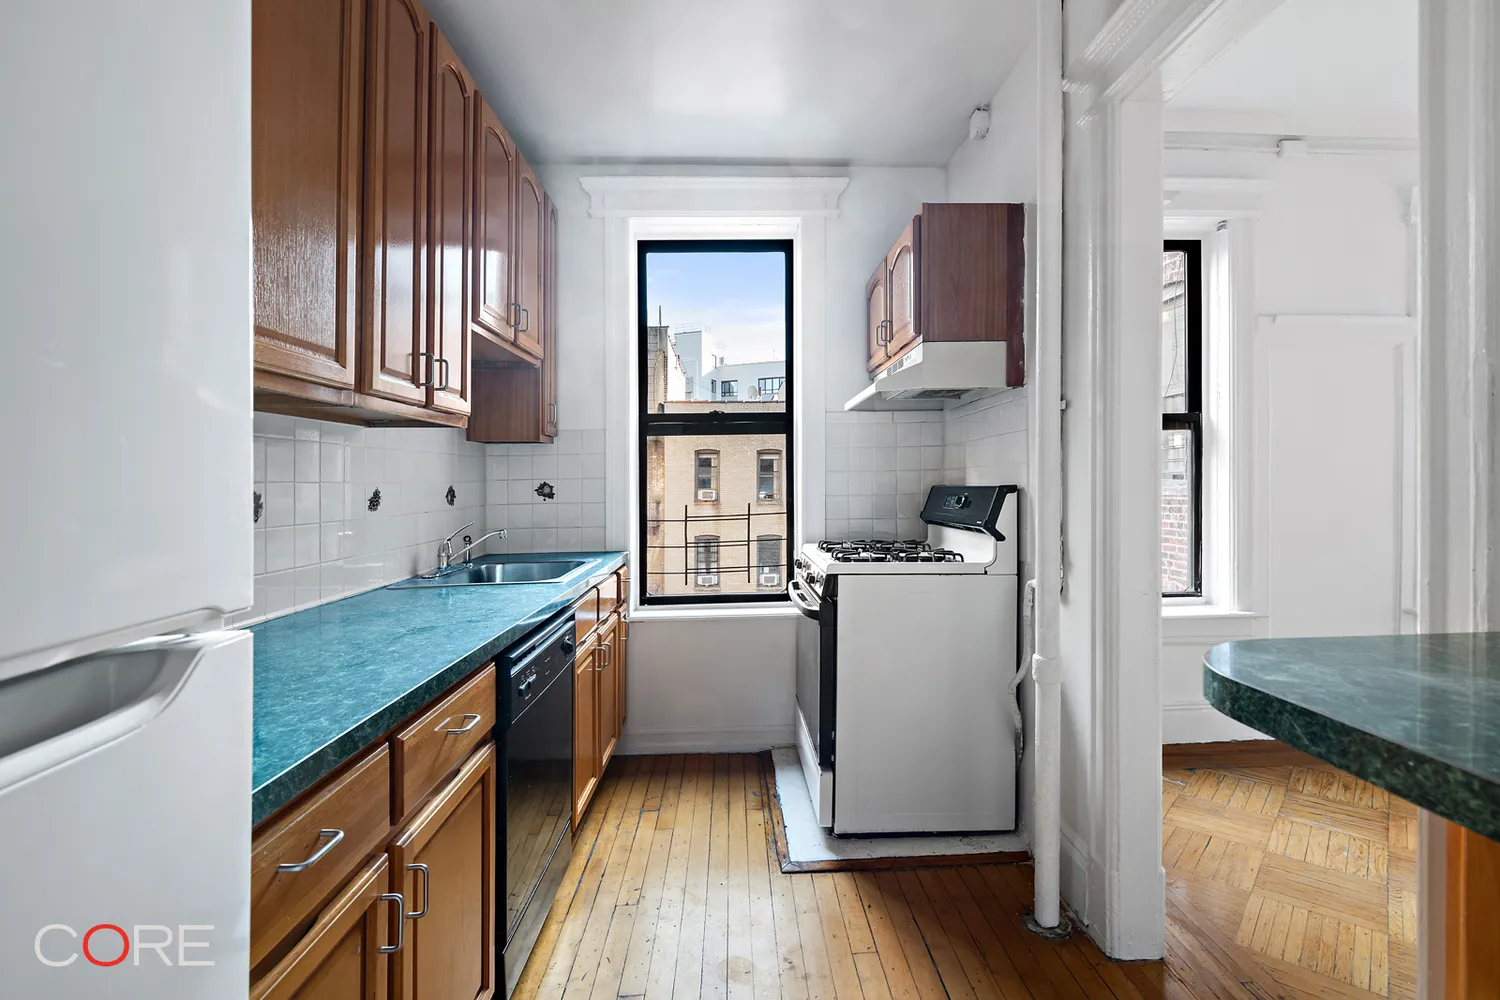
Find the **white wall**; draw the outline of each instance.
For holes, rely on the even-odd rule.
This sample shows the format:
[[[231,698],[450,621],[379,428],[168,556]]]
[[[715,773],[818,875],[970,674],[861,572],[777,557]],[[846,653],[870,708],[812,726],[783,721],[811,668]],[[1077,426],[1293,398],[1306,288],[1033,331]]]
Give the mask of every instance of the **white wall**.
[[[1249,248],[1250,261],[1231,262],[1236,296],[1246,295],[1242,377],[1247,419],[1237,442],[1248,452],[1240,469],[1250,482],[1241,496],[1250,528],[1238,571],[1245,582],[1234,604],[1247,615],[1168,614],[1164,622],[1161,676],[1165,743],[1255,738],[1260,735],[1216,713],[1202,697],[1202,654],[1219,642],[1258,636],[1397,632],[1403,629],[1404,594],[1413,585],[1410,534],[1414,397],[1416,235],[1406,213],[1419,168],[1415,153],[1396,152],[1282,157],[1262,153],[1169,149],[1165,153],[1166,178],[1222,178],[1258,192],[1255,210],[1229,224],[1249,235],[1234,245]],[[1210,323],[1208,339],[1226,335]]]

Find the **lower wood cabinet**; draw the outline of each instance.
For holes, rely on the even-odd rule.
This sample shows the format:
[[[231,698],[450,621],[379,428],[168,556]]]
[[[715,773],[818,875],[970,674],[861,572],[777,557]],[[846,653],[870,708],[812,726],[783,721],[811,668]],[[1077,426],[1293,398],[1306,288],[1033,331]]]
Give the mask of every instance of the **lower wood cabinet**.
[[[626,632],[629,624],[617,613],[608,615],[584,640],[575,664],[574,765],[574,823],[577,828],[619,743],[623,731],[626,658]]]
[[[384,1000],[389,996],[389,954],[396,950],[396,929],[404,917],[404,899],[387,891],[390,865],[384,855],[379,855],[347,885],[282,961],[256,983],[249,994],[252,1000]]]
[[[577,830],[598,783],[601,772],[599,765],[599,708],[597,675],[601,654],[600,636],[597,632],[580,647],[575,660],[574,725],[573,745],[574,789],[573,829]]]
[[[393,958],[391,1000],[486,1000],[495,994],[497,978],[495,939],[496,897],[496,813],[498,777],[494,744],[485,744],[391,844],[389,851],[394,881],[409,904],[405,945]]]

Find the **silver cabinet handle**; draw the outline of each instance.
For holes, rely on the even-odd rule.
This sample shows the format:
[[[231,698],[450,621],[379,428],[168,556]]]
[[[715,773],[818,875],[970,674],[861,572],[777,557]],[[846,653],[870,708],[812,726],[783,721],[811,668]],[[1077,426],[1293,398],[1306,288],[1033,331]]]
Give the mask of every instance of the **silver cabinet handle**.
[[[524,325],[519,328],[517,332],[520,333],[529,332],[529,310],[525,307],[521,307],[521,317]]]
[[[442,730],[448,735],[457,735],[467,733],[477,726],[482,717],[481,715],[477,714],[466,713],[463,717],[466,724],[459,728],[445,728],[451,719],[445,719],[436,729]]]
[[[555,426],[557,420],[557,403],[548,403],[550,420]]]
[[[511,323],[513,330],[519,332],[520,328],[520,322],[522,311],[521,305],[517,302],[512,302],[510,305],[514,318]]]
[[[423,863],[412,863],[407,866],[408,870],[420,872],[422,876],[422,903],[420,909],[407,913],[406,917],[413,920],[423,918],[428,912],[430,889],[430,871],[427,865]]]
[[[397,907],[397,937],[394,945],[380,946],[378,950],[383,954],[390,954],[400,951],[404,943],[405,907],[404,897],[399,893],[386,893],[379,896],[380,900],[394,902]]]
[[[311,867],[327,855],[344,837],[344,831],[337,829],[324,829],[319,832],[319,838],[331,838],[324,844],[308,859],[299,863],[285,863],[277,865],[277,871],[290,873],[301,872]]]
[[[442,384],[435,388],[440,391],[447,391],[450,387],[450,376],[451,372],[450,363],[447,358],[437,358],[434,363],[441,364],[443,373]]]
[[[598,665],[594,668],[598,672],[602,672],[609,664],[611,656],[611,643],[606,642],[600,644],[600,652],[601,654]]]
[[[431,387],[434,382],[435,369],[437,360],[431,352],[419,352],[418,357],[427,361],[427,374],[425,378],[415,382],[416,387]]]

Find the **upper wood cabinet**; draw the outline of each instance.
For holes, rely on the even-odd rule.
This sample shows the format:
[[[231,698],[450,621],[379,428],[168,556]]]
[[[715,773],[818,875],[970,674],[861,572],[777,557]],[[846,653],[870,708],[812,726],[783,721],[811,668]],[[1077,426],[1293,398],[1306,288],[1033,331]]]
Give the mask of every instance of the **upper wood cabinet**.
[[[518,155],[516,210],[515,291],[519,317],[515,332],[516,346],[539,361],[544,355],[542,332],[546,276],[544,272],[547,209],[546,196],[534,172],[523,156]]]
[[[257,369],[333,387],[352,388],[355,382],[358,247],[362,173],[364,40],[366,0],[255,0],[252,12],[252,201],[253,220],[254,354]]]
[[[430,146],[427,161],[429,169],[428,318],[433,372],[426,405],[455,413],[468,414],[471,381],[470,370],[469,296],[473,255],[472,212],[475,129],[477,94],[473,80],[442,33],[435,25],[431,29]]]
[[[514,208],[519,156],[513,141],[488,103],[481,96],[478,100],[476,141],[472,329],[481,342],[476,344],[476,356],[491,356],[483,342],[486,338],[506,347],[514,346],[516,318],[512,279],[516,218]]]
[[[480,440],[550,441],[556,435],[556,371],[538,368],[555,343],[553,270],[555,218],[543,187],[443,33],[418,0],[253,0],[253,112],[255,409],[345,422],[466,426],[481,395]],[[517,384],[478,375],[476,368],[518,366]]]
[[[549,196],[545,201],[546,219],[543,266],[544,284],[543,317],[542,403],[543,438],[554,439],[558,432],[558,402],[557,315],[557,240],[558,220],[556,208]]]
[[[886,340],[886,356],[891,359],[897,357],[922,336],[922,329],[918,308],[921,290],[921,274],[917,267],[921,244],[921,215],[912,220],[888,254],[887,259],[889,294],[889,316]]]
[[[1022,204],[924,204],[888,253],[867,287],[868,335],[868,370],[874,374],[921,342],[998,341],[1006,343],[1007,385],[1022,385],[1025,371],[1023,290],[1025,277],[1025,210]],[[879,288],[882,276],[886,290],[882,301]]]
[[[886,343],[889,314],[889,295],[887,263],[883,258],[867,284],[866,293],[868,325],[867,353],[868,359],[868,371],[872,374],[879,369],[887,358]]]
[[[498,781],[494,744],[487,744],[464,763],[457,775],[392,843],[389,850],[394,880],[408,904],[404,947],[395,957],[390,1000],[486,1000],[494,995],[497,981],[496,942],[496,887],[504,878],[496,867],[496,816]]]
[[[434,377],[433,354],[429,347],[426,298],[428,219],[428,138],[430,19],[418,0],[372,0],[366,102],[365,212],[363,313],[360,389],[368,394],[425,406]]]

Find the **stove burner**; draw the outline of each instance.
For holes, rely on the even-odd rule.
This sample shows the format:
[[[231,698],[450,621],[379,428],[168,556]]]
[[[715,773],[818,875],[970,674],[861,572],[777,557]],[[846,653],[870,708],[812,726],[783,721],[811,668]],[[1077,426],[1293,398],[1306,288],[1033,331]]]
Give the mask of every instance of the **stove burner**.
[[[835,562],[859,562],[942,563],[963,562],[963,556],[959,553],[945,549],[933,549],[928,543],[914,540],[902,541],[868,540],[834,541],[825,540],[818,543],[818,548],[829,555]]]

